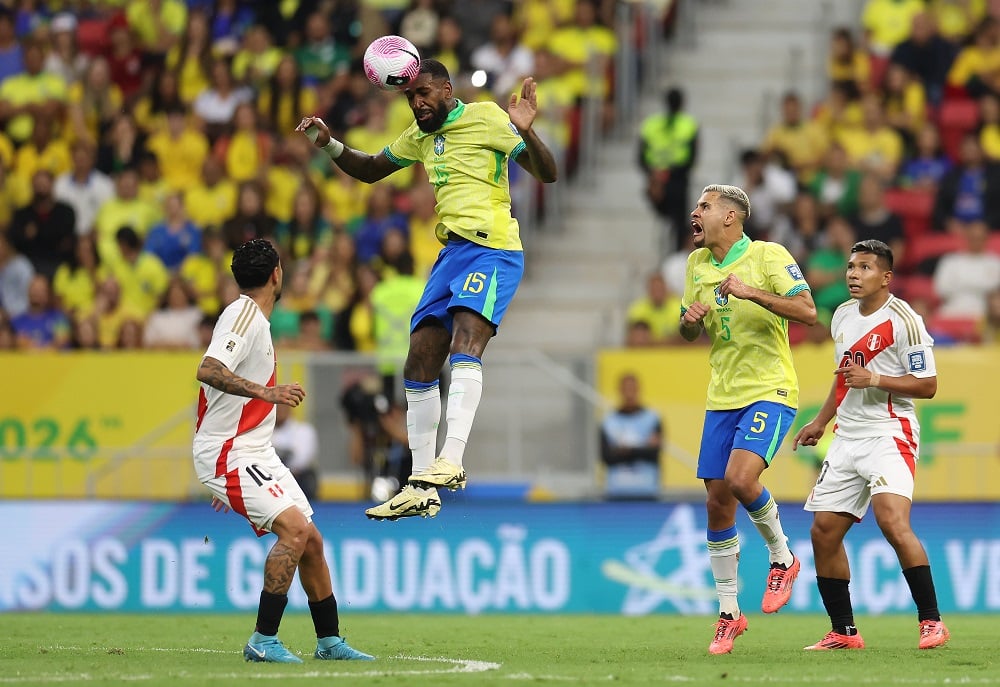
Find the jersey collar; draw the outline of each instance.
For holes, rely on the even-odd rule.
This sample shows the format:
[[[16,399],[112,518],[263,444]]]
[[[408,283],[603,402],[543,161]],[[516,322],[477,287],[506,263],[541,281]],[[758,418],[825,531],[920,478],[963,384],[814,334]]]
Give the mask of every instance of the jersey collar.
[[[725,257],[722,262],[717,262],[713,256],[710,260],[714,266],[720,268],[728,266],[744,255],[750,246],[751,240],[744,232],[741,238],[732,246]]]
[[[439,129],[433,132],[424,132],[418,129],[418,138],[438,135],[442,130],[455,121],[463,114],[465,107],[465,103],[456,98],[456,107],[451,110],[446,119],[439,128]]]

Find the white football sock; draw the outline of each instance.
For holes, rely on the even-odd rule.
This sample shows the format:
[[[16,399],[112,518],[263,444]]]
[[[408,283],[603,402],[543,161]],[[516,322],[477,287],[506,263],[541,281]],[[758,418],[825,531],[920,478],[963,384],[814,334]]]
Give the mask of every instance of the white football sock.
[[[709,542],[709,553],[711,567],[720,604],[718,612],[731,614],[734,619],[740,616],[740,608],[738,602],[738,585],[737,576],[739,555],[740,549],[738,536],[734,536],[724,541]]]
[[[784,534],[779,518],[777,505],[772,496],[759,510],[752,512],[747,511],[750,518],[765,541],[769,551],[770,562],[789,566],[793,561],[793,556],[787,544],[787,538]]]
[[[412,453],[412,475],[416,475],[427,469],[436,458],[436,450],[437,432],[441,416],[441,402],[439,385],[435,384],[431,387],[420,389],[405,388],[407,407],[406,415],[408,443]]]
[[[478,406],[482,397],[483,381],[481,362],[477,359],[466,355],[452,356],[451,378],[446,409],[447,431],[446,438],[440,455],[451,463],[462,467],[464,453]]]

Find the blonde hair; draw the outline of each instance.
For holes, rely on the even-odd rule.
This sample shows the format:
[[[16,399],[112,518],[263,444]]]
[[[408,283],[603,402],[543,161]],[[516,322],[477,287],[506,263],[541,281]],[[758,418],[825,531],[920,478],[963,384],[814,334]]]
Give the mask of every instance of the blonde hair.
[[[734,185],[714,184],[705,187],[702,193],[717,193],[720,197],[728,200],[735,204],[744,215],[743,220],[749,218],[751,210],[751,206],[749,198],[744,190]]]

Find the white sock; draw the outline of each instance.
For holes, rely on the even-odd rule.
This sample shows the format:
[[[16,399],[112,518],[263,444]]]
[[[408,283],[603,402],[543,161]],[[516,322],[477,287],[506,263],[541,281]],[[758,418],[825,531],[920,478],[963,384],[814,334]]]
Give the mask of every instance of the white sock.
[[[412,475],[416,475],[427,469],[436,458],[436,450],[437,432],[441,415],[441,405],[440,390],[438,384],[434,382],[433,386],[421,388],[405,387],[407,407],[406,415],[408,444],[412,454]]]
[[[476,412],[482,396],[483,381],[481,361],[473,356],[457,354],[451,357],[451,378],[446,409],[447,431],[446,438],[440,455],[454,465],[462,466],[464,453]]]
[[[769,551],[770,562],[789,566],[793,561],[793,556],[787,544],[787,538],[784,534],[779,518],[778,505],[768,493],[766,502],[757,510],[748,513],[751,520],[765,541]]]
[[[708,544],[711,567],[720,604],[719,609],[721,613],[731,614],[734,619],[739,617],[738,590],[737,574],[740,549],[739,540],[734,526],[732,536],[721,541],[715,541],[709,540]]]

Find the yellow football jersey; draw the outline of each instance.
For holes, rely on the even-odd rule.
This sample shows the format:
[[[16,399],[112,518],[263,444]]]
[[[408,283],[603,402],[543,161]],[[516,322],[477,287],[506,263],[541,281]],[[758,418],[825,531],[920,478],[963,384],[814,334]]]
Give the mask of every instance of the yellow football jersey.
[[[707,398],[707,410],[732,410],[746,407],[758,401],[776,402],[795,408],[798,403],[798,384],[789,345],[787,320],[751,301],[718,295],[717,288],[731,272],[751,287],[785,296],[791,296],[809,288],[797,263],[783,246],[775,243],[750,240],[746,235],[732,247],[722,263],[716,262],[708,248],[696,249],[688,258],[685,291],[681,305],[682,313],[695,301],[710,307],[703,323],[711,341],[709,360],[712,373]]]
[[[512,217],[507,160],[515,158],[524,148],[524,142],[504,110],[492,102],[463,103],[459,101],[440,128],[432,133],[423,133],[414,121],[392,144],[383,149],[388,158],[401,167],[407,167],[418,161],[424,163],[430,182],[435,186],[436,212],[440,221],[435,231],[440,241],[446,242],[448,231],[487,247],[508,250],[522,250],[517,220]]]

